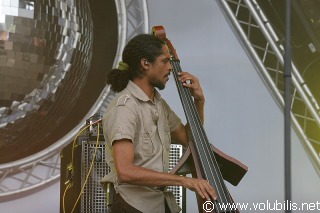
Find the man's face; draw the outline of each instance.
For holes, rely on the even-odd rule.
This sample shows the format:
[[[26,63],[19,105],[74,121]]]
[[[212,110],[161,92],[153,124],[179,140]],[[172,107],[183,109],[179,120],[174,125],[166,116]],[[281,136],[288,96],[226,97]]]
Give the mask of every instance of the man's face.
[[[170,56],[168,48],[165,44],[162,48],[163,53],[159,56],[158,56],[154,62],[150,64],[150,68],[148,71],[149,81],[151,85],[161,90],[165,88],[165,83],[169,80],[169,76],[172,68],[170,61]]]

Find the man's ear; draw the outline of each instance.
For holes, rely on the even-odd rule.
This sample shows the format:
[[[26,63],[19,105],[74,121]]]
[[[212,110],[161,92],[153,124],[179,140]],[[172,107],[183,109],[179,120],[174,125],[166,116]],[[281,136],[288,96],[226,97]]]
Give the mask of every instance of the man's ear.
[[[141,60],[141,66],[146,70],[148,70],[149,69],[150,63],[147,59],[143,58]]]

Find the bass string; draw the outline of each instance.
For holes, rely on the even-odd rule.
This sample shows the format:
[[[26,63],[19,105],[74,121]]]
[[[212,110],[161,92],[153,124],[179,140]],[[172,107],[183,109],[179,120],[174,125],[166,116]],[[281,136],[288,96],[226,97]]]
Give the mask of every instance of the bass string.
[[[216,190],[220,199],[231,203],[232,200],[229,193],[226,191],[226,187],[223,181],[221,172],[219,168],[213,152],[211,148],[199,117],[198,113],[195,108],[190,91],[189,89],[182,86],[178,79],[179,77],[177,73],[181,71],[180,63],[176,61],[172,61],[173,73],[177,86],[179,94],[182,100],[182,103],[186,112],[186,116],[189,123],[192,135],[195,141],[198,141],[195,145],[198,151],[199,159],[203,167],[203,172],[207,179],[216,186],[220,190]],[[209,165],[215,165],[214,167]],[[208,171],[210,174],[212,175],[208,175]]]
[[[178,86],[179,86],[178,90],[180,90],[180,94],[184,105],[185,105],[186,115],[188,118],[190,127],[192,130],[193,135],[198,141],[197,145],[200,143],[202,152],[200,153],[204,153],[208,162],[209,161],[215,160],[215,158],[211,158],[210,155],[212,153],[211,149],[209,145],[209,142],[205,143],[205,141],[208,141],[206,137],[205,133],[202,127],[199,116],[195,108],[193,103],[192,98],[190,91],[186,88],[182,86],[180,82],[178,82]],[[174,66],[176,72],[179,72],[180,65],[175,63]],[[212,162],[213,164],[217,164],[217,162]]]

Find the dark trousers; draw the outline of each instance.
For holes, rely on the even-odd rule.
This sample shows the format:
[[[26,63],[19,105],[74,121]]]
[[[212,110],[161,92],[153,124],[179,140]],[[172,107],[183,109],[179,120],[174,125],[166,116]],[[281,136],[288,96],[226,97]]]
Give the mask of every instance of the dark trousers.
[[[127,203],[120,195],[121,194],[117,194],[115,197],[114,201],[111,208],[111,213],[142,213],[142,212],[136,209]],[[165,213],[171,213],[166,203],[165,206]]]

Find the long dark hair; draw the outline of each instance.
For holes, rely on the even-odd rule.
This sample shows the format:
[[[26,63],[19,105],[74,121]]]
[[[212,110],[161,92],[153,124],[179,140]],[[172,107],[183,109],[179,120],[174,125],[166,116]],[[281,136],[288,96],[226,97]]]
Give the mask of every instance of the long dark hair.
[[[141,59],[144,58],[151,63],[155,61],[157,57],[163,53],[162,48],[165,42],[159,38],[153,35],[147,34],[140,34],[129,41],[124,50],[122,54],[122,61],[129,65],[129,70],[120,70],[116,68],[111,70],[112,71],[108,73],[106,83],[111,85],[111,89],[116,92],[122,91],[127,85],[129,80],[136,78],[142,77],[144,75],[144,71],[140,63]]]

